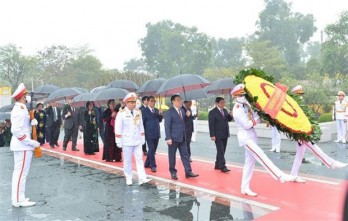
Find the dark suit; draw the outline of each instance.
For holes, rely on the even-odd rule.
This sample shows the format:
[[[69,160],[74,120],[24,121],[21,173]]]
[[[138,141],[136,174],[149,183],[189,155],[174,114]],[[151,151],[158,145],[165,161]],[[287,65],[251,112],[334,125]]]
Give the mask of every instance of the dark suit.
[[[177,171],[175,168],[176,160],[176,152],[178,148],[180,153],[180,154],[183,165],[185,169],[185,173],[188,174],[192,172],[192,171],[187,150],[186,142],[185,125],[185,115],[184,111],[180,108],[179,109],[181,112],[181,118],[176,108],[172,107],[166,111],[165,116],[165,140],[172,140],[172,145],[168,145],[169,169],[170,173],[176,175]]]
[[[57,120],[54,120],[54,111],[52,107],[53,106],[49,106],[46,111],[46,122],[49,141],[50,146],[56,145],[58,144],[57,142],[59,137],[60,131],[60,127],[62,123],[61,115],[61,111],[57,106],[56,108]]]
[[[185,123],[186,139],[187,149],[189,157],[191,157],[191,150],[190,146],[192,138],[192,136],[194,129],[194,125],[193,121],[196,117],[197,116],[193,116],[192,113],[191,109],[189,109],[184,106],[182,106],[183,111],[184,109],[185,115]],[[191,115],[188,117],[186,114],[186,112],[187,110],[191,112]]]
[[[226,167],[226,162],[224,157],[226,149],[228,137],[230,136],[229,130],[229,126],[228,122],[232,120],[232,116],[228,113],[226,109],[223,109],[223,115],[217,107],[215,107],[209,112],[208,117],[209,125],[210,137],[215,137],[215,141],[217,152],[215,166],[215,168],[220,169],[222,169]]]
[[[154,108],[153,112],[152,113],[150,109],[151,108],[147,107],[142,109],[142,116],[145,134],[146,141],[148,146],[148,149],[147,158],[145,162],[145,167],[155,168],[157,167],[155,159],[155,154],[158,144],[160,136],[160,122],[162,121],[163,117],[159,112],[157,108]]]
[[[142,145],[142,149],[144,154],[147,153],[146,142]],[[142,104],[139,108],[140,112],[141,111],[147,107],[143,105]],[[146,136],[145,134],[145,138],[146,140]]]
[[[64,132],[65,132],[63,144],[63,149],[66,149],[68,144],[69,140],[72,140],[72,149],[76,149],[78,133],[79,121],[79,112],[77,108],[72,108],[71,105],[65,105],[63,111],[62,116],[64,120]],[[71,115],[71,116],[66,117],[66,115],[69,111]]]

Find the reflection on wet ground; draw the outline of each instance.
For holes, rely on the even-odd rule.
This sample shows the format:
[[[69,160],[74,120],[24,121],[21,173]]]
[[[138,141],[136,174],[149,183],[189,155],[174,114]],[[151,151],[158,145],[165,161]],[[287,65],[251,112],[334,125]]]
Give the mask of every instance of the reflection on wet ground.
[[[100,165],[96,170],[75,159],[73,163],[66,157],[57,158],[45,155],[41,160],[34,159],[32,165],[27,184],[27,193],[32,200],[37,202],[36,206],[29,208],[13,208],[10,201],[12,166],[13,162],[12,153],[6,148],[0,148],[0,189],[0,220],[77,220],[178,220],[252,220],[271,212],[267,209],[241,202],[219,197],[169,183],[154,181],[149,184],[140,186],[136,183],[130,187],[125,185],[122,172]]]

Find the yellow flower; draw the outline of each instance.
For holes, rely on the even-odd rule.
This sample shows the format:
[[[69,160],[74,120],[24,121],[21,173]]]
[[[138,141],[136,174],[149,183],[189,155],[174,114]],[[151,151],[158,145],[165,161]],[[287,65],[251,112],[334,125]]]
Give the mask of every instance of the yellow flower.
[[[283,126],[287,128],[295,133],[302,133],[311,134],[313,129],[311,124],[308,118],[305,114],[302,109],[295,100],[288,95],[287,94],[281,109],[276,116],[274,120]],[[256,106],[260,111],[264,111],[264,109],[273,93],[275,89],[275,85],[270,82],[259,77],[253,75],[249,75],[244,79],[245,85],[247,91],[251,97],[257,97]]]

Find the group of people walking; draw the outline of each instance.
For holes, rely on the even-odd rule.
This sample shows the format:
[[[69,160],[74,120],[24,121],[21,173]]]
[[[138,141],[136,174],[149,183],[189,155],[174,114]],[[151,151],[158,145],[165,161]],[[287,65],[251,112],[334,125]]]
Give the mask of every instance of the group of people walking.
[[[31,101],[23,84],[20,84],[12,96],[17,101],[10,116],[13,123],[11,130],[13,136],[11,140],[10,148],[14,153],[15,163],[12,182],[12,206],[21,207],[31,206],[35,204],[25,197],[25,181],[30,165],[33,149],[45,143],[45,132],[49,139],[49,143],[52,149],[58,146],[57,128],[51,127],[58,127],[58,131],[63,119],[65,134],[63,144],[63,150],[67,149],[68,143],[72,140],[72,151],[79,151],[76,146],[78,130],[82,130],[84,135],[84,152],[88,155],[99,151],[98,133],[100,129],[98,120],[101,116],[103,133],[102,138],[104,145],[102,158],[108,162],[121,162],[123,153],[123,165],[127,185],[133,185],[132,160],[134,155],[140,185],[152,181],[146,176],[145,167],[156,173],[157,167],[155,154],[161,136],[160,129],[160,122],[164,119],[165,138],[168,148],[169,171],[171,179],[178,180],[176,165],[176,153],[178,149],[186,178],[198,178],[199,174],[193,172],[190,147],[193,125],[193,120],[198,116],[192,114],[190,101],[183,101],[179,95],[173,95],[171,99],[172,107],[164,113],[159,109],[155,108],[156,101],[154,97],[146,97],[146,103],[141,111],[136,108],[137,95],[133,92],[126,95],[121,104],[115,105],[115,100],[108,100],[106,109],[99,116],[93,102],[87,102],[86,107],[78,110],[71,105],[71,98],[67,100],[62,112],[53,101],[44,112],[42,104],[38,104],[35,115],[36,121],[30,120],[25,103]],[[237,136],[239,145],[245,149],[245,159],[241,184],[241,193],[250,196],[258,196],[251,190],[250,183],[253,173],[255,161],[259,162],[270,175],[281,182],[290,181],[304,183],[304,179],[297,175],[306,149],[311,150],[329,168],[340,168],[348,165],[335,160],[326,154],[313,142],[296,142],[297,150],[292,170],[290,175],[284,173],[273,163],[258,145],[256,132],[254,126],[261,122],[260,116],[251,107],[246,99],[245,85],[239,84],[232,89],[231,96],[236,100],[232,111],[228,112],[224,107],[225,103],[223,98],[217,97],[215,101],[216,107],[209,112],[209,131],[211,140],[215,142],[217,152],[214,170],[220,170],[223,174],[231,171],[226,165],[225,155],[228,139],[230,135],[228,122],[234,119],[237,127]],[[30,130],[32,125],[36,125],[38,129],[38,141],[30,139]],[[142,146],[147,142],[146,159],[144,164],[142,157],[145,152]]]

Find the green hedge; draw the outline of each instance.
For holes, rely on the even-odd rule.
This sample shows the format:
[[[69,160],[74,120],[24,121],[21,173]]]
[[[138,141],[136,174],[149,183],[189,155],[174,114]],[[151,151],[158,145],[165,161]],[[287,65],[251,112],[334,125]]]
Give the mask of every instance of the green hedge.
[[[208,112],[203,111],[199,111],[198,116],[198,120],[208,120]]]
[[[328,122],[332,121],[332,113],[325,113],[321,115],[320,115],[318,119],[319,124],[320,123],[324,122]]]

